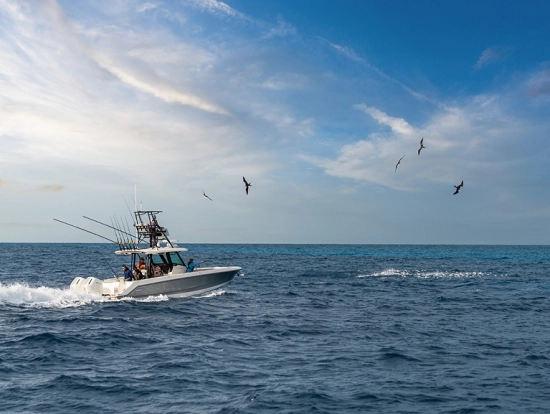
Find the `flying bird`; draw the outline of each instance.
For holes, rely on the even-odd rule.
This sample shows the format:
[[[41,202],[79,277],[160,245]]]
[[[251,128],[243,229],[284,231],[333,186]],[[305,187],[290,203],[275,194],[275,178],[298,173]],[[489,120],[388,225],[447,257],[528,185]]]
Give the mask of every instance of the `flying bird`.
[[[248,195],[248,191],[250,186],[251,186],[251,183],[247,182],[244,176],[243,177],[243,181],[245,185],[245,190],[247,195]]]
[[[418,155],[420,155],[421,150],[426,147],[423,144],[423,137],[420,142],[420,148],[418,150]]]
[[[463,181],[461,181],[461,182],[458,186],[454,186],[456,189],[454,193],[453,194],[453,195],[458,194],[460,190],[463,186]]]
[[[213,201],[209,196],[205,194],[204,189],[203,191],[203,195],[204,197],[210,199],[208,200]]]
[[[397,168],[401,161],[405,156],[404,154],[404,156],[400,158],[395,167],[395,172],[397,169]]]

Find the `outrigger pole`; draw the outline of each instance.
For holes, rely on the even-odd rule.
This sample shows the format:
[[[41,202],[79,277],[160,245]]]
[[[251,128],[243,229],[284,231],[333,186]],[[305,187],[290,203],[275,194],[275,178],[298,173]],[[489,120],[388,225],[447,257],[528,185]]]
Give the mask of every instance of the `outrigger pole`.
[[[121,229],[101,222],[94,219],[90,218],[86,216],[83,216],[83,218],[93,221],[97,223],[115,230],[130,236],[133,238],[135,236],[131,234],[121,230]]]
[[[61,223],[78,229],[94,235],[109,241],[118,245],[119,245],[119,243],[108,238],[100,235],[98,234],[82,228],[68,223],[54,218],[53,220],[57,221]]]

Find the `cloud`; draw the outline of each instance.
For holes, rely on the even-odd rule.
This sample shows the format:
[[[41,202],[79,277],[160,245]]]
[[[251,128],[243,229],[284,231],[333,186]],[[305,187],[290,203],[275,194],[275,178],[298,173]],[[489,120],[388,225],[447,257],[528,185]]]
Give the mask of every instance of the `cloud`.
[[[409,135],[413,134],[415,131],[404,119],[400,118],[394,118],[379,110],[373,107],[369,107],[364,104],[358,104],[354,105],[354,109],[362,111],[369,115],[381,124],[389,126],[395,134]]]
[[[225,3],[217,0],[187,0],[186,3],[208,12],[219,15],[223,15],[235,18],[247,19],[247,17],[242,13],[232,8]]]
[[[150,10],[156,9],[159,5],[159,3],[157,3],[145,2],[138,7],[137,10],[138,13],[144,12]]]
[[[532,97],[536,97],[550,94],[550,70],[543,70],[535,73],[531,75],[527,82],[526,86],[527,90],[527,94]]]
[[[267,38],[278,37],[283,37],[296,34],[296,28],[292,25],[279,17],[277,21],[277,26],[270,29],[268,33],[265,37]]]
[[[461,108],[455,108],[437,113],[423,126],[413,127],[403,119],[391,117],[378,109],[361,104],[354,107],[366,113],[383,125],[390,126],[391,131],[374,131],[367,138],[342,146],[334,158],[308,156],[304,154],[303,159],[323,169],[327,175],[376,185],[402,191],[418,191],[432,184],[451,183],[458,178],[466,180],[466,177],[483,176],[484,178],[493,173],[495,177],[515,163],[521,163],[531,157],[535,157],[541,149],[525,148],[519,151],[513,151],[518,134],[534,134],[534,130],[530,131],[527,123],[504,113],[494,97],[479,96],[472,99]],[[420,138],[424,138],[425,149],[419,157],[417,152]],[[395,165],[402,155],[406,155],[396,173]]]
[[[330,45],[332,47],[339,53],[348,58],[356,62],[367,64],[366,60],[357,55],[357,53],[351,48],[335,44],[327,41]]]
[[[496,45],[489,47],[484,50],[476,63],[473,68],[477,70],[482,69],[492,64],[498,63],[506,59],[509,55],[511,51],[508,47]]]
[[[199,109],[224,115],[228,115],[227,110],[194,94],[187,92],[154,74],[153,72],[142,67],[129,67],[113,57],[108,57],[106,53],[102,53],[85,41],[75,29],[71,21],[68,20],[60,6],[54,0],[46,4],[52,16],[54,16],[58,28],[64,31],[64,34],[73,39],[75,45],[79,47],[82,52],[103,69],[109,72],[125,84],[138,90],[149,94],[168,103],[175,103],[192,106]]]
[[[63,190],[63,185],[59,184],[53,184],[51,185],[44,185],[36,189],[36,191],[43,192],[59,192]]]
[[[418,92],[396,79],[391,77],[384,72],[361,57],[351,48],[335,44],[322,38],[318,38],[328,44],[340,54],[351,60],[360,64],[370,69],[384,79],[397,85],[420,101],[429,102],[444,109],[444,106],[439,102],[430,98],[423,94]]]
[[[177,103],[190,106],[207,111],[224,115],[229,115],[228,111],[195,95],[184,92],[151,74],[146,74],[116,64],[106,57],[93,52],[94,58],[98,65],[108,71],[126,84],[139,90],[150,94],[168,103]]]

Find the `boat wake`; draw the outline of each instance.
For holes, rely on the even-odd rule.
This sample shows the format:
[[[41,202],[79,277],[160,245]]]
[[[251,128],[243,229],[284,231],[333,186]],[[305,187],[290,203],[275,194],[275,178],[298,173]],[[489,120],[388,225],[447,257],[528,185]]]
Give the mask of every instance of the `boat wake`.
[[[95,302],[102,302],[105,300],[100,296],[92,296],[67,289],[59,289],[42,286],[38,287],[32,287],[26,284],[18,283],[9,284],[5,285],[0,282],[0,306],[7,305],[12,305],[30,307],[59,308],[77,307]]]

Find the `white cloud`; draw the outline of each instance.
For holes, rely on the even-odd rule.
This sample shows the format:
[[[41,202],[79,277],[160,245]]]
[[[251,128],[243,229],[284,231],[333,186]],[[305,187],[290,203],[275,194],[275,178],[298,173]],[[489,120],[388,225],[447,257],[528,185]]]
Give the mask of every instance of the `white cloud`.
[[[187,0],[187,3],[195,6],[203,10],[211,13],[224,15],[236,18],[242,18],[246,19],[246,16],[242,13],[232,8],[225,3],[217,0]]]
[[[391,117],[381,111],[363,104],[354,106],[371,116],[380,123],[391,127],[391,132],[373,132],[365,139],[343,146],[334,158],[303,156],[304,159],[322,168],[328,175],[373,184],[398,190],[419,190],[428,185],[436,183],[444,183],[449,184],[459,179],[487,174],[497,174],[507,168],[513,163],[521,163],[526,156],[534,156],[535,154],[518,153],[513,156],[508,148],[515,144],[517,135],[529,129],[525,122],[503,114],[495,97],[480,97],[473,99],[462,108],[456,108],[436,114],[422,127],[413,128],[405,120]],[[424,137],[425,149],[418,156],[419,140]],[[406,156],[395,172],[395,164],[404,154]]]
[[[276,37],[283,37],[296,34],[296,28],[292,25],[281,18],[279,18],[277,22],[277,26],[271,28],[266,36],[267,38]]]
[[[506,59],[510,52],[510,48],[503,46],[495,45],[497,46],[492,46],[485,49],[474,66],[474,69],[482,69],[488,66],[502,61]]]
[[[381,124],[389,126],[395,134],[409,135],[413,134],[415,131],[404,119],[400,118],[396,118],[389,116],[385,113],[373,107],[369,107],[364,104],[358,104],[353,107],[356,109],[364,112],[370,116]]]
[[[140,13],[150,10],[156,9],[159,5],[159,3],[156,3],[147,2],[140,4],[137,9],[137,12]]]
[[[366,60],[357,55],[357,54],[352,48],[346,47],[329,42],[328,42],[335,50],[344,56],[356,62],[367,64]]]

